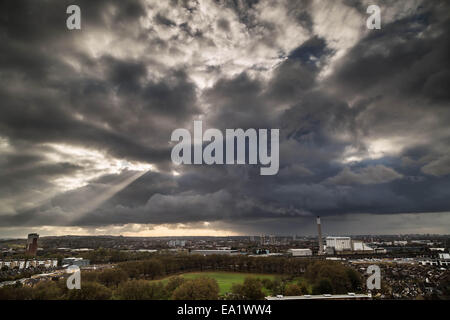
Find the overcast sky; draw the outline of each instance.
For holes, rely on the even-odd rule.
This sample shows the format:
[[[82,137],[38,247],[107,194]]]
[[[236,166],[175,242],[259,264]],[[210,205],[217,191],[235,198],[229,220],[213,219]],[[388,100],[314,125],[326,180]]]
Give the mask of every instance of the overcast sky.
[[[450,233],[450,3],[446,1],[359,1],[353,0],[331,1],[215,1],[211,0],[187,1],[75,1],[81,8],[81,30],[66,30],[66,7],[74,1],[0,1],[0,237],[24,236],[31,231],[46,235],[64,234],[167,235],[315,234],[315,216],[321,215],[325,234]],[[194,120],[202,119],[205,128],[280,128],[280,170],[276,176],[260,176],[258,165],[174,165],[171,160],[171,132],[178,128],[192,129]],[[366,28],[367,8],[371,3],[381,6],[381,31]]]

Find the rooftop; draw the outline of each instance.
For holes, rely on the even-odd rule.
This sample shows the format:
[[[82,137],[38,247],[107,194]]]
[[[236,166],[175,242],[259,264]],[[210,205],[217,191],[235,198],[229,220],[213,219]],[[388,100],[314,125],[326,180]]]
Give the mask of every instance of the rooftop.
[[[349,293],[347,294],[339,294],[333,295],[329,294],[317,295],[313,295],[291,296],[281,296],[283,295],[275,296],[268,296],[264,298],[267,300],[313,300],[332,299],[330,300],[337,299],[343,300],[352,299],[370,299],[373,297],[369,294],[361,294]]]

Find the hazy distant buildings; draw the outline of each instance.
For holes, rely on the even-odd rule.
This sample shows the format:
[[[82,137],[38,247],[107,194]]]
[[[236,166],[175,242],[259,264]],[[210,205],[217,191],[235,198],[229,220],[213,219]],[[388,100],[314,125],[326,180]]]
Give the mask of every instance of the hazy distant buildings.
[[[274,235],[269,235],[269,242],[271,245],[275,245],[276,244],[275,237]]]
[[[37,252],[38,248],[38,241],[39,235],[36,233],[30,233],[32,234],[28,234],[28,236],[26,248],[26,254],[29,255],[35,256]]]
[[[168,246],[171,247],[185,247],[186,243],[186,241],[184,240],[169,240],[168,242]]]
[[[239,254],[239,251],[237,250],[226,249],[214,250],[207,250],[200,249],[198,250],[193,250],[190,252],[191,254],[210,255],[228,255]]]

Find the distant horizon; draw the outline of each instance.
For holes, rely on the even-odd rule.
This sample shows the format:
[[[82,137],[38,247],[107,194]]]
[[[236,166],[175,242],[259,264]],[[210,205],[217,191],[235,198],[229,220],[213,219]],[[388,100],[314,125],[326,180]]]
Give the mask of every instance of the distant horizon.
[[[209,235],[199,236],[135,236],[129,235],[125,236],[119,235],[110,235],[106,234],[102,235],[87,235],[89,234],[77,235],[68,234],[64,235],[39,235],[39,238],[58,237],[106,237],[139,238],[236,238],[255,237],[259,237],[262,235],[257,234],[222,236]],[[383,236],[390,237],[421,236],[437,236],[442,237],[449,236],[450,238],[450,233],[446,234],[416,234],[411,234],[327,234],[323,235],[323,238],[331,236],[340,236],[357,237],[374,236],[381,237]],[[23,237],[10,237],[6,238],[0,237],[0,240],[19,240],[26,239],[27,235]],[[302,235],[296,234],[295,237],[317,238],[317,236],[311,235]],[[274,237],[291,237],[295,234],[287,235],[281,235],[273,234]],[[268,234],[264,234],[264,236],[268,236]]]
[[[379,1],[379,25],[374,29],[368,1],[156,1],[152,0],[100,1],[79,0],[79,29],[68,28],[67,1],[24,1],[1,1],[0,6],[0,35],[3,45],[0,60],[0,176],[0,236],[13,237],[30,232],[53,235],[96,235],[103,234],[152,237],[173,236],[235,236],[245,234],[316,235],[315,216],[321,216],[323,234],[447,234],[450,229],[450,107],[449,23],[450,1]]]

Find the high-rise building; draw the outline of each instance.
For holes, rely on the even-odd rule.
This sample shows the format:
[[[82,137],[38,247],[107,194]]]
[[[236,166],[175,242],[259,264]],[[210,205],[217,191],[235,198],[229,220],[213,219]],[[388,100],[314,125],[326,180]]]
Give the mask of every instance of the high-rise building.
[[[272,245],[276,244],[275,243],[275,236],[273,235],[269,235],[269,243]]]
[[[318,235],[319,249],[318,254],[320,255],[324,254],[323,240],[322,236],[321,225],[321,221],[319,215],[317,218]]]
[[[38,246],[38,241],[39,235],[35,233],[30,233],[32,234],[28,234],[27,244],[26,249],[26,254],[35,256],[37,252]]]
[[[266,240],[265,242],[265,236],[263,233],[260,237],[260,243],[261,245],[265,245]]]

